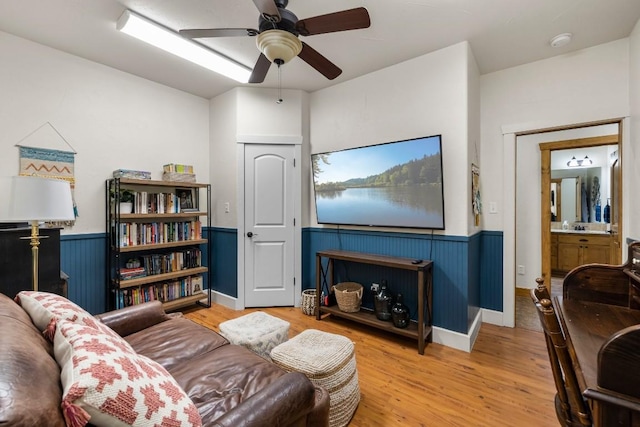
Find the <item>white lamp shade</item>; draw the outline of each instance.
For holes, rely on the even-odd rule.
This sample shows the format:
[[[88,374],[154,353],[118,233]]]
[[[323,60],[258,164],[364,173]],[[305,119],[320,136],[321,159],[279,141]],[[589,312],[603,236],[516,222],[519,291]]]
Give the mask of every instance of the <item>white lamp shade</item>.
[[[31,176],[13,176],[10,190],[8,220],[15,221],[70,221],[75,219],[70,185],[69,181]]]
[[[302,49],[302,43],[296,36],[286,31],[277,29],[275,30],[268,30],[259,34],[256,39],[256,43],[259,49],[272,63],[277,59],[279,59],[286,63],[299,54]]]

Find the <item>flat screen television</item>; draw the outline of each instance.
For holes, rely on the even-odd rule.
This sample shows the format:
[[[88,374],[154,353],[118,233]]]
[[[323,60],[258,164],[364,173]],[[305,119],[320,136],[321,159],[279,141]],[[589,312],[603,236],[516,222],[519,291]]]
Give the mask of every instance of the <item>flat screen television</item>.
[[[424,137],[315,154],[311,155],[317,223],[322,224],[444,229],[444,204],[441,135]]]

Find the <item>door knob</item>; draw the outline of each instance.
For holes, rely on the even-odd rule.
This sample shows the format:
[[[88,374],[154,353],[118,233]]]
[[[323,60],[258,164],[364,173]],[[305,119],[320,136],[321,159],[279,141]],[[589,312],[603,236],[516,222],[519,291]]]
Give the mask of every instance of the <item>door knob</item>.
[[[252,237],[255,235],[258,235],[256,234],[255,234],[250,231],[246,233],[247,237],[251,238]]]

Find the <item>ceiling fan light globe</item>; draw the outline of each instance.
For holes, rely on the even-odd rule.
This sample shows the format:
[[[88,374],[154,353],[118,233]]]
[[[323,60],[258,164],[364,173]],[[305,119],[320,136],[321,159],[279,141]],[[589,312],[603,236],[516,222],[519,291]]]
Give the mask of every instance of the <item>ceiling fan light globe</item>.
[[[299,54],[302,49],[302,43],[296,36],[286,31],[274,29],[265,31],[259,34],[256,39],[256,43],[259,50],[273,63],[277,59],[281,60],[284,63],[286,63]]]

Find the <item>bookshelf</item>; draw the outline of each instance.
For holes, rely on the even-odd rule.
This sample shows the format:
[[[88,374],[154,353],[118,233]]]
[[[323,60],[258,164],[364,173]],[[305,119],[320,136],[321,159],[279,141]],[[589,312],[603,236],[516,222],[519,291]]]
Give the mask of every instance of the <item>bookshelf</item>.
[[[106,228],[107,238],[106,259],[107,298],[109,309],[116,309],[160,299],[166,311],[173,311],[194,304],[211,306],[211,296],[204,278],[211,263],[212,252],[209,242],[203,235],[203,229],[211,226],[210,208],[211,202],[211,184],[187,182],[121,178],[106,179],[105,193],[106,201]]]

